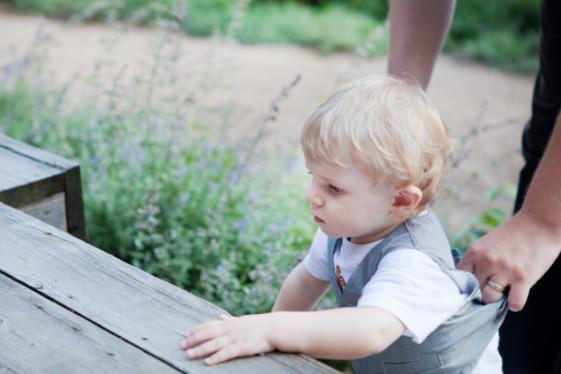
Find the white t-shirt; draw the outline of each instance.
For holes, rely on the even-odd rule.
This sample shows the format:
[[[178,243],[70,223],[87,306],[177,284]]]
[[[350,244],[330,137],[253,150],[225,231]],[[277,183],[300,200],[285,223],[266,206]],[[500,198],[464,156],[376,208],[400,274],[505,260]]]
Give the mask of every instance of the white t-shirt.
[[[419,251],[404,248],[404,250],[395,250],[386,255],[381,261],[375,274],[364,287],[362,294],[357,303],[357,307],[370,306],[377,307],[390,313],[400,320],[406,329],[403,335],[411,337],[414,342],[420,343],[443,322],[456,313],[469,297],[468,291],[460,289],[457,285],[430,257]],[[318,228],[309,251],[304,260],[304,266],[310,274],[319,279],[330,281],[327,254],[327,245],[328,237]],[[372,247],[378,243],[355,244],[344,238],[341,247],[334,255],[334,265],[339,267],[341,276],[347,281],[360,262]],[[502,373],[502,363],[498,351],[498,333],[486,348],[473,373],[480,374],[489,374]]]

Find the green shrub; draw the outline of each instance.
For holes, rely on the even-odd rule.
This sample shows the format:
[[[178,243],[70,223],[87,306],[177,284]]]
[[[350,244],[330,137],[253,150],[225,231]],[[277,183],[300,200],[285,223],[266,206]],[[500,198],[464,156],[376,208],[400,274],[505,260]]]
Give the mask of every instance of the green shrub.
[[[243,24],[236,36],[241,41],[245,43],[293,43],[313,47],[324,53],[332,53],[336,51],[347,51],[352,50],[365,41],[374,30],[378,24],[368,17],[350,12],[342,6],[334,6],[326,7],[317,11],[293,3],[281,4],[256,4],[244,15]]]
[[[196,0],[187,2],[186,15],[182,22],[182,29],[189,34],[196,36],[209,36],[217,33],[225,33],[229,24],[230,24],[235,3],[234,1],[228,0]]]
[[[212,131],[186,130],[182,118],[168,113],[165,105],[147,108],[145,98],[122,89],[114,81],[104,97],[87,97],[68,109],[61,90],[50,90],[41,79],[23,74],[10,77],[0,89],[0,131],[34,145],[80,161],[81,165],[87,226],[91,243],[142,269],[215,303],[235,314],[269,311],[287,273],[303,255],[313,235],[313,226],[301,195],[304,187],[278,174],[288,166],[260,158],[252,158],[247,144],[254,144],[257,139],[250,139],[238,145],[227,145],[211,137]]]
[[[508,201],[513,203],[516,195],[516,186],[506,185],[495,189],[487,193],[486,199],[488,208],[484,210],[481,214],[475,216],[471,222],[462,230],[451,237],[452,245],[463,253],[465,252],[471,243],[485,235],[489,232],[497,228],[508,219],[508,213],[502,209],[495,206],[497,198],[504,198]]]
[[[364,42],[380,23],[369,15],[350,9],[342,4],[327,4],[318,10],[293,2],[251,2],[248,9],[240,9],[241,13],[236,13],[238,2],[229,0],[195,0],[185,1],[163,0],[155,1],[139,0],[126,0],[117,2],[88,0],[73,1],[63,0],[15,0],[15,10],[43,13],[47,15],[84,20],[113,20],[118,19],[133,23],[150,24],[157,20],[166,19],[176,21],[186,33],[197,36],[208,36],[218,33],[226,36],[234,21],[242,23],[234,31],[236,38],[245,43],[290,43],[313,47],[324,53],[353,50]],[[376,48],[377,54],[385,51],[385,44]]]
[[[128,19],[132,18],[141,23],[149,23],[162,18],[168,18],[173,16],[178,12],[180,3],[175,0],[160,0],[156,1],[142,0],[121,0],[117,1],[95,0],[14,0],[14,8],[19,11],[26,12],[34,12],[56,17],[92,20],[103,20],[112,21],[118,19]]]
[[[447,50],[493,65],[520,72],[536,72],[538,65],[538,53],[539,5],[537,1],[531,0],[511,0],[503,2],[490,2],[482,0],[463,0],[457,2],[457,8],[447,43]]]

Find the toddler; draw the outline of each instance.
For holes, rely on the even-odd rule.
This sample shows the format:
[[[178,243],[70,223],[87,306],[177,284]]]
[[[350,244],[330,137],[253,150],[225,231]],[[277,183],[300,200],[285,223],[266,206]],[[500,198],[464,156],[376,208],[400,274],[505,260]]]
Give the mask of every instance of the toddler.
[[[312,181],[306,197],[314,220],[319,227],[307,256],[292,271],[284,282],[271,313],[233,317],[224,315],[218,320],[205,323],[188,332],[182,345],[191,359],[205,357],[206,364],[214,364],[237,357],[275,350],[303,353],[314,357],[351,360],[357,373],[501,373],[501,362],[497,348],[497,330],[506,312],[506,302],[483,305],[477,280],[473,275],[456,269],[454,256],[442,227],[430,207],[433,201],[450,152],[450,142],[440,116],[420,87],[391,77],[367,77],[353,82],[339,90],[308,118],[301,133],[301,144]],[[312,311],[330,287],[335,294],[338,307],[330,310]]]

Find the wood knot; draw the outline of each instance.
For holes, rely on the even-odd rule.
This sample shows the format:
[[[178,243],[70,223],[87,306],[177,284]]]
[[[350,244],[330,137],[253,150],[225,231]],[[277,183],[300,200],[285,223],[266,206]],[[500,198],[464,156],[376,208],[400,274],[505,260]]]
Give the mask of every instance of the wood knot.
[[[38,290],[40,290],[44,288],[44,284],[42,282],[38,281],[34,281],[30,286],[35,289]]]
[[[77,326],[71,326],[72,330],[74,330],[76,332],[81,332],[82,330],[83,329]]]

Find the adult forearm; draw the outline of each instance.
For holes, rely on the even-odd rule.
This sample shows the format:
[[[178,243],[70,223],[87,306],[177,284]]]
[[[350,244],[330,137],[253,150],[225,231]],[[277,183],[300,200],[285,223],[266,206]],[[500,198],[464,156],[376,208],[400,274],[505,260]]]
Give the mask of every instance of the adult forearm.
[[[396,318],[375,308],[340,308],[336,309],[314,312],[284,312],[274,313],[273,327],[270,338],[272,345],[279,350],[287,352],[298,352],[320,358],[343,359],[353,359],[363,357],[381,352],[403,333],[404,327]]]
[[[452,20],[455,6],[455,0],[390,0],[390,47],[388,65],[388,73],[419,82],[425,90],[430,80],[435,62],[443,46]]]
[[[546,150],[527,192],[524,203],[520,211],[520,215],[526,217],[544,228],[557,242],[561,243],[561,120],[561,115],[558,115],[555,126]],[[559,248],[561,251],[561,245],[560,243]]]

